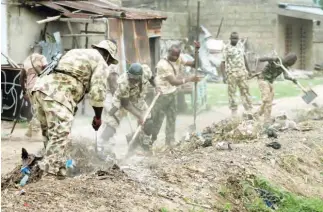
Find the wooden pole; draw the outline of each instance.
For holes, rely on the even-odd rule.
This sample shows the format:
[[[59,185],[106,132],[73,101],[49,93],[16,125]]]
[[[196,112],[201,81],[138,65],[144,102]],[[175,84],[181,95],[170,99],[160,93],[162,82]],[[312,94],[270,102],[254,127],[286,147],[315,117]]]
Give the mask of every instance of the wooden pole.
[[[86,107],[85,103],[85,99],[87,98],[83,98],[82,103],[82,109],[81,114],[84,115],[85,113],[85,105]],[[88,36],[86,36],[85,41],[85,47],[87,50],[88,46],[88,40],[89,40]],[[85,34],[87,34],[88,30],[88,23],[85,23]]]
[[[196,130],[196,125],[197,107],[197,82],[195,82],[194,85],[194,130]],[[197,10],[197,18],[196,35],[196,41],[199,42],[200,24],[200,1],[198,1]],[[197,70],[199,66],[199,60],[198,49],[195,49],[195,76],[197,76]]]

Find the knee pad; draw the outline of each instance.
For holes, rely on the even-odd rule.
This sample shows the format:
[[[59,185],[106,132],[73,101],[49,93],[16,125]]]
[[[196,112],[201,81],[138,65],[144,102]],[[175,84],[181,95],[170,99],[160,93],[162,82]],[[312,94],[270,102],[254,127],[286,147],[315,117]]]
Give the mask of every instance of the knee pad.
[[[150,135],[153,134],[153,128],[154,130],[153,125],[153,120],[151,119],[147,119],[149,120],[146,120],[145,124],[144,122],[143,130],[146,135]]]

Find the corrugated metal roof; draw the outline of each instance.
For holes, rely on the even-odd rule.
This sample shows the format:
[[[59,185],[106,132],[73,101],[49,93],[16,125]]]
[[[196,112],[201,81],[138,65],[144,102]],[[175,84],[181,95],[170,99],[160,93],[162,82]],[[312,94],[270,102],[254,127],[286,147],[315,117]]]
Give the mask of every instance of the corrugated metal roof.
[[[27,2],[27,4],[36,4],[44,6],[62,13],[63,16],[70,17],[78,17],[79,12],[75,12],[75,10],[80,10],[80,17],[85,18],[90,18],[97,15],[101,15],[104,17],[112,17],[126,19],[140,20],[163,19],[167,19],[167,17],[158,14],[154,11],[143,10],[139,10],[130,8],[120,7],[116,5],[105,0],[68,1],[61,1],[58,0],[54,1],[37,1]]]
[[[319,15],[323,16],[323,11],[320,7],[316,6],[299,5],[284,3],[279,3],[278,6],[279,8],[288,10],[302,12],[312,14]]]

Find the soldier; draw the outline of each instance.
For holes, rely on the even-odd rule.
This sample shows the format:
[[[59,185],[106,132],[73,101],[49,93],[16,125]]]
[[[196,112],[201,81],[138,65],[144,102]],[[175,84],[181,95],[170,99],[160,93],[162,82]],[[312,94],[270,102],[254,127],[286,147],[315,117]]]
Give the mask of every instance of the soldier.
[[[181,79],[178,79],[178,75],[180,71],[180,66],[183,65],[190,66],[194,67],[195,61],[191,62],[187,61],[182,57],[180,56],[181,50],[178,45],[173,45],[169,48],[167,57],[164,58],[159,61],[156,67],[156,86],[158,90],[162,93],[154,106],[152,115],[154,130],[153,129],[152,139],[153,141],[157,140],[157,136],[159,133],[162,124],[166,115],[166,136],[165,141],[167,146],[173,145],[175,141],[175,133],[176,113],[177,87],[184,84],[188,82],[196,82],[200,81],[200,77],[193,76]],[[199,44],[195,42],[195,48],[199,48]]]
[[[117,87],[115,93],[109,97],[112,101],[108,101],[104,108],[103,125],[102,131],[101,138],[103,142],[108,143],[108,147],[105,152],[103,145],[98,147],[102,157],[106,157],[105,155],[106,153],[110,159],[110,156],[115,157],[113,152],[109,143],[110,138],[115,134],[116,130],[119,125],[122,118],[126,116],[128,111],[138,119],[138,123],[143,124],[143,118],[148,107],[145,101],[146,94],[148,93],[148,86],[152,81],[152,73],[150,69],[147,65],[138,63],[133,63],[130,67],[127,72],[122,74],[117,81]],[[148,121],[144,125],[144,132],[139,136],[142,146],[146,150],[151,150],[151,140],[150,138],[151,132],[148,132],[149,128],[147,126],[152,123]]]
[[[295,79],[291,76],[288,75],[280,66],[273,63],[279,61],[277,57],[265,57],[263,58],[259,58],[260,63],[261,62],[265,62],[267,61],[268,63],[264,68],[261,73],[258,77],[258,82],[261,93],[262,100],[262,104],[259,109],[256,115],[260,116],[264,115],[264,120],[266,124],[270,122],[271,113],[273,100],[274,96],[274,92],[273,83],[275,79],[283,73],[284,77],[289,80],[294,81],[292,82],[297,83],[296,79]],[[283,65],[287,68],[293,66],[297,60],[297,57],[295,53],[290,53],[286,55],[282,61]]]
[[[227,76],[228,91],[229,103],[229,107],[232,111],[232,115],[235,116],[237,113],[238,106],[236,100],[236,95],[237,85],[239,89],[242,101],[244,108],[247,112],[252,110],[252,103],[250,98],[249,89],[247,82],[248,72],[250,72],[248,64],[245,57],[243,49],[238,44],[239,36],[237,32],[232,32],[230,38],[230,43],[224,48],[223,53],[223,60],[221,65],[222,73],[224,73],[224,69]]]
[[[50,74],[40,77],[32,90],[32,95],[36,104],[37,117],[41,124],[42,134],[44,138],[45,152],[44,159],[38,163],[41,170],[52,174],[66,176],[66,171],[65,166],[67,149],[71,143],[68,137],[71,131],[72,123],[76,110],[76,106],[82,99],[87,92],[89,95],[90,103],[93,108],[95,115],[92,122],[92,126],[96,132],[101,124],[101,115],[107,90],[107,79],[109,75],[108,65],[119,63],[116,58],[117,46],[112,40],[104,40],[96,45],[92,45],[92,49],[74,49],[69,51],[63,55],[55,69]]]
[[[38,75],[47,65],[47,61],[46,57],[42,55],[42,47],[39,45],[35,45],[33,48],[33,53],[26,58],[23,64],[23,68],[20,74],[20,82],[23,94],[23,98],[27,101],[29,100],[32,106],[33,111],[34,109],[34,114],[36,114],[34,104],[31,97],[31,91],[38,77]],[[35,131],[39,131],[40,125],[35,115],[33,115],[33,116],[30,122],[29,122],[27,131],[25,135],[28,137],[32,137],[32,132]]]

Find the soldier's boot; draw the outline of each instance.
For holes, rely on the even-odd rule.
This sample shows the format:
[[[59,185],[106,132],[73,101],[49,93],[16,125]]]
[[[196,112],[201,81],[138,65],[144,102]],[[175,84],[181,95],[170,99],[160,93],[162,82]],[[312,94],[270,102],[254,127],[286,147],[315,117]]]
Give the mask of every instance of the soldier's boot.
[[[103,131],[101,137],[106,145],[103,146],[103,145],[98,146],[97,153],[98,151],[98,156],[103,160],[107,161],[108,160],[115,160],[116,156],[113,150],[113,149],[112,145],[109,145],[110,140],[114,135],[116,131],[116,129],[108,125],[107,124]]]

